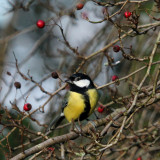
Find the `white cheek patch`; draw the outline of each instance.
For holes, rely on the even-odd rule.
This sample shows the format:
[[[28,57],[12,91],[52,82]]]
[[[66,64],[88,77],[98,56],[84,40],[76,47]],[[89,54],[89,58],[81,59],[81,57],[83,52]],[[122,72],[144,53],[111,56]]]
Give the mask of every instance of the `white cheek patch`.
[[[84,87],[88,87],[90,85],[90,81],[86,79],[84,79],[77,81],[73,81],[74,84],[79,87],[83,88]]]

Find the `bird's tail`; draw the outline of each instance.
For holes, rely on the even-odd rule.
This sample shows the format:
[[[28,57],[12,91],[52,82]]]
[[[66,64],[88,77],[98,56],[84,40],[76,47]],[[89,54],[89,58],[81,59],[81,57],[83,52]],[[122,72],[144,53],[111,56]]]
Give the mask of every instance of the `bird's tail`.
[[[63,120],[65,118],[63,113],[59,114],[61,115],[56,115],[52,121],[51,122],[47,129],[47,132],[56,128]]]

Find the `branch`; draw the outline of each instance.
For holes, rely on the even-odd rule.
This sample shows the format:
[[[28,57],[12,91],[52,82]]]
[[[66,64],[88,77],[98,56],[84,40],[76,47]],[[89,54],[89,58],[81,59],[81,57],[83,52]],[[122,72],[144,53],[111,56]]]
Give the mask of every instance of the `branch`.
[[[35,146],[24,151],[24,154],[23,152],[10,159],[11,160],[18,160],[23,159],[33,154],[38,152],[43,149],[51,145],[54,145],[55,144],[64,142],[68,140],[75,139],[79,137],[79,133],[78,135],[77,130],[76,132],[72,131],[72,132],[59,136],[52,138],[49,139]],[[94,130],[95,128],[96,126],[96,128],[106,123],[108,120],[110,116],[115,117],[118,113],[118,115],[122,115],[120,117],[124,114],[123,113],[127,110],[124,108],[120,110],[117,110],[110,115],[109,115],[106,117],[101,119],[95,120],[92,122],[96,125],[92,126],[94,125],[90,122],[82,128],[83,134],[85,133],[89,133],[90,130]]]

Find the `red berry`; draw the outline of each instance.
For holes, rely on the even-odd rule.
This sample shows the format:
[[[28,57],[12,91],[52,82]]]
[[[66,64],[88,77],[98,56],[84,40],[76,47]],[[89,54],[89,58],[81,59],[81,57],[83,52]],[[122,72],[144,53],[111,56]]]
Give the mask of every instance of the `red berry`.
[[[25,111],[30,111],[32,107],[33,106],[29,103],[26,103],[23,108]]]
[[[140,157],[138,157],[137,160],[142,160],[142,158]]]
[[[11,76],[11,73],[7,71],[7,75]]]
[[[37,23],[36,23],[38,28],[44,28],[45,26],[45,22],[42,20],[38,20]]]
[[[118,76],[117,75],[113,75],[112,77],[112,81],[114,81],[118,79]]]
[[[21,83],[19,82],[15,82],[14,85],[16,89],[20,89],[21,87]]]
[[[125,18],[129,18],[132,14],[132,12],[126,11],[124,14]]]
[[[48,151],[54,151],[56,149],[52,147],[48,147]]]
[[[114,45],[113,48],[114,53],[115,52],[119,52],[120,51],[120,47],[118,45]]]
[[[84,6],[84,4],[82,3],[78,3],[76,6],[77,10],[81,10]]]
[[[104,107],[102,105],[98,107],[97,111],[100,113],[102,113],[104,111]]]
[[[56,79],[60,77],[59,76],[57,72],[52,72],[51,74],[52,78]]]

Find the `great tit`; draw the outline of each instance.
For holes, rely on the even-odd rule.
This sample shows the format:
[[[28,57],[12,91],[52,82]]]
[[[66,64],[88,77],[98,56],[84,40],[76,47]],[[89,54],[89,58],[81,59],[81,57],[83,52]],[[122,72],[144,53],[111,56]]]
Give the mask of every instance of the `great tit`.
[[[97,91],[95,86],[91,79],[88,75],[81,73],[76,73],[69,77],[66,81],[69,85],[70,89],[66,94],[60,110],[61,114],[56,114],[56,115],[49,126],[48,130],[53,129],[64,119],[64,116],[68,121],[69,122],[75,121],[79,119],[80,121],[85,119],[92,114],[95,108],[98,101],[99,97],[98,91]]]

